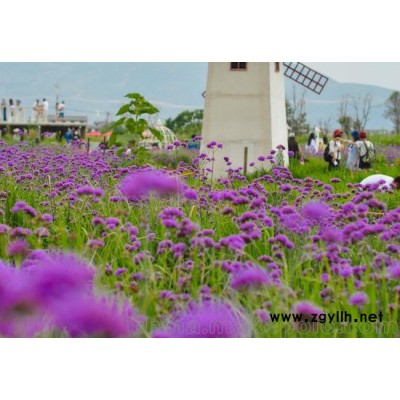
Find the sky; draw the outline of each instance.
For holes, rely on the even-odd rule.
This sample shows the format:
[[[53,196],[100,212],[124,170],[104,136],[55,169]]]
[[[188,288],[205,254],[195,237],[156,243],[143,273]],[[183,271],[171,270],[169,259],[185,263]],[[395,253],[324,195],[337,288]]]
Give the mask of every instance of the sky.
[[[325,74],[337,81],[343,83],[359,83],[378,86],[395,90],[400,90],[400,62],[302,62],[305,64],[321,73]]]

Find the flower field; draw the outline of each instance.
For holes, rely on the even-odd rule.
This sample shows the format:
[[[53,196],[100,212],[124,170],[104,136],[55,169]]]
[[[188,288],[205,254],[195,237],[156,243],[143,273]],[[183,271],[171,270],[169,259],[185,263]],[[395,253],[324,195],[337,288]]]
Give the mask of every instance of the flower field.
[[[87,152],[77,146],[42,145],[32,146],[24,142],[12,145],[0,142],[0,336],[7,337],[394,337],[398,336],[400,285],[400,193],[390,188],[361,190],[356,183],[361,176],[349,176],[342,169],[338,175],[329,174],[323,160],[312,160],[302,167],[294,162],[290,169],[272,164],[272,170],[264,171],[275,159],[274,154],[253,162],[261,168],[258,173],[247,177],[231,169],[229,178],[217,179],[203,166],[218,149],[217,143],[209,145],[209,153],[196,156],[191,165],[182,163],[175,170],[136,164],[134,156],[119,155],[113,150]],[[386,173],[398,176],[398,149],[390,145],[379,161]],[[273,321],[270,317],[290,313],[302,314],[300,321]],[[329,320],[329,315],[345,312],[351,321]],[[380,314],[380,319],[361,321],[360,314]]]

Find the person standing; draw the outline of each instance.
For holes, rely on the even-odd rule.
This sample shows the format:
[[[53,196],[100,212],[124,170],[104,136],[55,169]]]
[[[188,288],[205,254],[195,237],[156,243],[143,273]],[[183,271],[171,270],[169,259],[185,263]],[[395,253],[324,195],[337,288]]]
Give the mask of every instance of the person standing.
[[[68,144],[72,141],[73,137],[73,132],[72,134],[71,128],[68,128],[66,134],[65,133],[65,138]]]
[[[301,163],[305,163],[304,162],[301,149],[295,138],[295,134],[292,132],[290,132],[288,136],[288,151],[292,152],[293,154],[293,158],[299,160],[300,162]]]
[[[7,120],[7,103],[5,99],[3,97],[1,104],[2,119],[5,123]]]
[[[310,152],[315,155],[318,151],[318,146],[315,133],[313,132],[311,132],[308,139],[306,147],[306,150]]]
[[[43,97],[42,108],[42,113],[43,121],[46,122],[47,122],[48,114],[49,105],[48,101],[44,98]]]
[[[16,122],[14,121],[15,111],[15,105],[13,99],[9,99],[9,121],[12,122]]]
[[[362,170],[368,170],[370,169],[375,158],[375,149],[373,144],[371,141],[367,140],[367,136],[366,132],[362,131],[360,133],[361,144],[360,145],[360,155],[359,168]]]
[[[360,154],[360,147],[361,143],[358,131],[353,131],[351,134],[353,141],[349,143],[348,150],[348,156],[346,164],[346,169],[349,169],[352,174],[355,171],[359,170]]]
[[[343,135],[343,131],[339,129],[336,129],[333,134],[333,140],[330,141],[329,146],[329,154],[331,157],[331,159],[328,166],[328,170],[338,169],[340,166],[340,164],[342,156],[343,146],[341,142],[341,139]]]
[[[40,99],[36,99],[34,103],[33,104],[33,115],[32,120],[35,120],[33,121],[38,122],[41,114],[41,106],[39,100]]]
[[[21,104],[21,100],[17,99],[16,102],[15,118],[15,122],[24,122],[24,112],[23,108]]]
[[[65,104],[63,100],[60,104],[59,102],[57,108],[58,116],[58,118],[61,122],[64,118],[64,112]]]

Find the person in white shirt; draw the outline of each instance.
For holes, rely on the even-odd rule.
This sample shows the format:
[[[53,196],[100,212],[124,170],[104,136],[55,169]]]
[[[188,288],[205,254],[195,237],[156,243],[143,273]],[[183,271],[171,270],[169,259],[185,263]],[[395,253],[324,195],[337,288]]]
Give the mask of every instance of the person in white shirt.
[[[329,163],[328,169],[330,170],[339,168],[341,159],[342,157],[343,146],[341,142],[341,139],[343,135],[343,131],[339,129],[336,129],[333,134],[333,140],[330,141],[329,146],[329,153],[331,156],[331,160]]]
[[[42,107],[40,104],[39,99],[36,99],[33,105],[33,113],[32,120],[36,122],[38,122],[42,115]]]
[[[58,119],[60,119],[62,121],[64,117],[64,112],[65,104],[63,100],[61,103],[58,103],[57,110],[58,115]]]
[[[389,188],[393,185],[395,189],[400,189],[400,176],[399,176],[395,178],[385,175],[381,174],[376,174],[367,177],[360,182],[360,187],[362,188],[379,189]]]
[[[42,115],[44,122],[47,122],[48,113],[49,105],[48,101],[44,98],[42,104]]]
[[[313,132],[311,132],[308,139],[306,146],[306,150],[315,155],[318,151],[318,147],[315,133]]]
[[[354,130],[351,134],[352,138],[353,136],[353,141],[349,143],[348,148],[348,156],[346,164],[346,168],[350,170],[350,171],[353,176],[354,171],[358,171],[359,169],[360,155],[360,149],[361,141],[359,137],[359,132]]]

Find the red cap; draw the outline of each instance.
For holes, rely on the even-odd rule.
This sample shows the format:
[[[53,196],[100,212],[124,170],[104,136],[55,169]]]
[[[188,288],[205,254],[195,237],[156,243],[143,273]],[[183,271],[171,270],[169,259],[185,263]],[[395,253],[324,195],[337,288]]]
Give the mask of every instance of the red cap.
[[[367,136],[366,132],[362,131],[361,131],[359,135],[359,137],[363,139],[364,138],[368,137]]]
[[[336,129],[333,134],[333,137],[336,138],[341,136],[342,134],[343,136],[343,131],[339,129]]]

